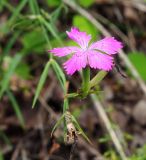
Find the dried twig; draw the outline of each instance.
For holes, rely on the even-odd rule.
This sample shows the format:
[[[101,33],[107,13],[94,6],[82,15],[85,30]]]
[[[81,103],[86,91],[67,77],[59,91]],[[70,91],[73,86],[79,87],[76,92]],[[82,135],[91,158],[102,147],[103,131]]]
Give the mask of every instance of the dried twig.
[[[146,12],[146,2],[145,4],[144,0],[134,0],[128,1],[130,0],[124,1],[126,0],[122,1],[121,1],[124,5],[128,6],[132,6],[137,9],[143,12]]]
[[[105,112],[104,108],[100,102],[97,98],[97,96],[93,95],[91,95],[92,101],[93,99],[94,107],[95,109],[104,123],[104,124],[106,127],[106,128],[108,131],[117,150],[122,159],[123,160],[127,160],[127,158],[124,152],[123,148],[120,143],[118,138],[117,137],[115,132],[114,129],[113,129],[109,119],[108,118],[108,117]]]
[[[55,87],[57,82],[54,78],[52,81],[52,82],[48,87],[45,92],[43,96],[41,94],[38,98],[38,99],[44,109],[50,114],[51,118],[56,119],[60,118],[59,117],[47,103],[46,101],[52,96],[53,90]],[[35,95],[35,90],[33,87],[32,91]]]
[[[84,148],[91,154],[95,155],[97,160],[104,160],[104,158],[97,150],[93,145],[90,145],[82,138],[80,136],[78,142],[80,146]]]
[[[21,150],[22,145],[22,141],[20,141],[17,145],[15,150],[14,151],[12,155],[11,160],[16,160],[18,158],[20,150]]]
[[[94,13],[94,16],[102,23],[107,25],[108,23],[110,29],[111,28],[116,34],[120,36],[121,39],[125,42],[126,42],[126,44],[130,47],[128,38],[117,26],[110,22],[110,20],[109,20],[103,16],[97,13]]]

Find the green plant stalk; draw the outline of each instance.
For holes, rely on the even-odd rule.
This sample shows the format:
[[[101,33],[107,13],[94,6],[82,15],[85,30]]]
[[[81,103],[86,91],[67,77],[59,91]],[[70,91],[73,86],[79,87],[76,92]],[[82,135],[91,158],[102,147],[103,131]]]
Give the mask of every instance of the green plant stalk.
[[[4,160],[4,157],[2,153],[1,148],[0,149],[0,160]]]
[[[83,78],[82,84],[82,88],[83,96],[87,96],[88,93],[90,88],[89,84],[90,80],[90,68],[89,67],[85,67],[87,68],[83,69],[82,74],[82,80]]]
[[[0,130],[0,138],[11,148],[12,148],[12,144],[9,138],[4,132],[5,131]]]
[[[13,94],[14,93],[12,93],[8,90],[7,89],[7,94],[12,104],[12,106],[18,119],[20,123],[22,128],[24,129],[25,123],[25,121],[22,113],[20,107],[15,98]]]
[[[64,100],[63,109],[63,113],[65,113],[69,108],[68,99],[66,97]]]
[[[96,75],[89,83],[89,88],[91,88],[100,83],[107,74],[108,72],[102,70],[100,71],[99,71]]]
[[[1,81],[0,86],[1,86],[0,91],[0,98],[1,98],[6,90],[7,90],[9,83],[11,77],[19,63],[21,62],[23,55],[19,54],[16,54],[13,58],[13,59],[10,64],[9,67],[9,69],[5,72],[4,77]]]
[[[55,39],[56,38],[60,44],[60,45],[64,45],[62,43],[62,41],[58,35],[58,33],[56,33],[54,29],[52,27],[50,23],[45,20],[42,16],[40,16],[38,17],[40,21],[48,30],[52,35],[52,37],[53,35]]]
[[[64,140],[67,133],[67,126],[65,116],[67,110],[69,110],[69,106],[68,99],[66,97],[64,100],[63,108],[63,112],[64,118],[63,116],[64,120],[63,118],[64,128]]]
[[[68,93],[70,94],[66,94],[65,97],[70,98],[74,98],[80,95],[77,93]]]
[[[48,73],[52,60],[51,58],[46,64],[44,69],[41,75],[40,79],[38,83],[37,88],[35,92],[35,94],[32,105],[32,108],[34,108],[37,100],[40,94],[42,88],[45,82],[48,75]]]
[[[29,0],[25,0],[21,1],[21,2],[15,10],[11,17],[10,18],[8,22],[10,26],[12,25],[15,19],[17,19],[17,15],[18,17],[21,11],[27,3],[28,1]]]

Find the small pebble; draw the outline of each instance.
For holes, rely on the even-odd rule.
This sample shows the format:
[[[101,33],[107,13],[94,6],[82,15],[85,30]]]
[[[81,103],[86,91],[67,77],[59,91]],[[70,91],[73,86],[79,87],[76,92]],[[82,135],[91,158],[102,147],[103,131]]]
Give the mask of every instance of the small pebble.
[[[133,112],[133,118],[141,125],[145,125],[146,123],[146,100],[140,100],[135,106]]]

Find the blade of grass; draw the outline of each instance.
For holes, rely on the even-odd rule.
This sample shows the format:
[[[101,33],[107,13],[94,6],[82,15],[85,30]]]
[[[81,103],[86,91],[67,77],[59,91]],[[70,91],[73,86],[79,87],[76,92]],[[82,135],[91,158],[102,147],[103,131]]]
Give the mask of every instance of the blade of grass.
[[[75,125],[78,130],[87,141],[91,144],[93,144],[91,142],[82,129],[77,121],[73,115],[72,117],[72,121],[73,121]]]
[[[68,100],[67,98],[64,99],[63,108],[63,113],[64,113],[69,109],[69,105]]]
[[[63,90],[65,93],[65,88],[66,80],[65,76],[62,70],[58,64],[55,60],[52,60],[52,63],[51,63],[54,70],[60,83]]]
[[[8,148],[12,149],[12,144],[9,138],[4,132],[0,130],[0,140],[4,141],[4,143],[5,143],[10,147]],[[3,155],[1,145],[0,147],[0,160],[4,160],[4,156]]]
[[[61,123],[62,122],[65,115],[66,114],[63,114],[56,123],[52,130],[51,134],[51,138],[53,134],[56,129]]]
[[[22,55],[18,54],[17,53],[11,62],[8,70],[4,75],[4,78],[2,80],[0,84],[1,85],[0,94],[0,99],[2,97],[3,93],[7,90],[9,83],[9,81],[17,66],[20,62],[22,58]]]
[[[15,10],[9,20],[8,23],[10,25],[14,22],[17,17],[26,4],[28,1],[29,0],[22,0],[19,4],[17,8],[15,8]]]
[[[49,60],[45,66],[45,67],[41,76],[38,84],[37,87],[33,101],[32,106],[33,109],[35,105],[41,91],[45,82],[48,75],[48,71],[50,67],[51,63],[52,60]]]
[[[1,148],[0,149],[0,160],[4,160],[4,157],[2,153]]]
[[[101,80],[106,76],[108,72],[102,70],[97,73],[97,74],[89,83],[90,88],[95,87],[93,86],[98,85]]]
[[[29,3],[29,5],[33,14],[39,14],[40,13],[39,8],[39,7],[36,0],[30,0]]]
[[[6,47],[4,48],[3,55],[4,55],[8,54],[10,50],[16,41],[19,36],[21,32],[19,31],[17,31],[17,33],[16,31],[7,43]]]
[[[32,13],[35,14],[40,14],[39,8],[36,0],[34,3],[34,0],[33,1],[29,1],[29,5]],[[40,23],[40,25],[42,29],[44,36],[46,40],[47,45],[48,44],[50,50],[52,48],[48,35],[46,29],[43,24],[39,21]],[[52,54],[50,54],[50,58],[52,58]]]
[[[8,9],[9,11],[14,12],[14,8],[13,7],[10,3],[5,0],[1,0],[1,5],[2,5]]]
[[[57,9],[54,9],[56,10],[51,13],[51,23],[53,23],[53,25],[58,18],[59,18],[61,11],[63,7],[62,3]]]
[[[11,147],[12,147],[12,144],[9,138],[4,132],[0,130],[0,136],[3,141],[8,145]]]
[[[21,123],[21,125],[23,129],[25,124],[23,115],[20,109],[20,107],[13,94],[11,94],[13,93],[8,90],[7,91],[7,94],[12,104],[12,106],[18,119],[19,119],[20,125]]]
[[[63,42],[62,44],[62,41],[58,35],[58,33],[56,33],[50,23],[49,23],[41,16],[39,19],[41,23],[45,26],[52,35],[53,37],[57,39],[60,45],[62,46]]]
[[[55,21],[57,20],[57,17],[59,17],[59,12],[58,15],[56,15],[56,19],[53,19],[53,15],[52,14],[48,14],[48,12],[45,11],[45,10],[41,9],[41,14],[45,21],[48,22],[48,20],[51,28],[53,29],[54,35],[52,34],[54,37],[56,32],[56,35],[58,34],[58,31],[55,24]],[[60,11],[61,11],[61,8],[60,8],[61,6],[59,6],[57,9],[60,8]],[[56,13],[57,14],[57,13]],[[54,16],[55,16],[55,15]],[[59,39],[59,38],[58,38]],[[62,42],[61,42],[62,43]]]
[[[53,26],[44,19],[43,16],[39,16],[39,20],[44,33],[44,36],[48,38],[46,38],[48,45],[49,43],[49,48],[51,48],[50,42],[49,41],[49,37],[45,35],[47,35],[47,33],[44,28],[44,26],[49,30],[47,31],[51,31],[50,32],[58,41],[62,46],[62,42],[60,38],[57,34]],[[29,1],[30,7],[32,11],[33,14],[40,14],[39,6],[38,5],[37,1],[33,0],[31,1]]]
[[[47,34],[47,32],[44,26],[41,24],[41,27],[45,38],[48,45],[48,48],[51,49],[52,48],[49,38]],[[52,58],[52,54],[48,54],[50,55],[50,58]]]

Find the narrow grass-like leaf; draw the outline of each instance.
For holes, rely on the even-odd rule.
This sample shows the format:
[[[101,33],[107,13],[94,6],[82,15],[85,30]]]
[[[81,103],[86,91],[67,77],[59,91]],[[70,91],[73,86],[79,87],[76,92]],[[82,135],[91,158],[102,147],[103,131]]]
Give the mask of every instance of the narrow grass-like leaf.
[[[40,22],[42,22],[44,25],[48,30],[49,32],[50,30],[50,32],[54,38],[56,38],[61,45],[62,45],[62,41],[58,35],[58,33],[56,33],[56,32],[53,28],[50,23],[48,23],[41,15]]]
[[[0,147],[0,160],[4,160],[4,158]]]
[[[15,12],[15,10],[16,8],[11,5],[7,0],[1,0],[3,6],[7,8],[10,12]],[[18,17],[20,15],[19,13]]]
[[[43,32],[42,31],[43,34],[49,49],[51,49],[52,48],[49,38],[47,34],[46,28],[41,24],[41,28]],[[50,58],[52,58],[52,54],[49,54]]]
[[[3,1],[0,1],[0,12],[3,11],[4,6]]]
[[[58,30],[57,29],[55,23],[55,19],[53,22],[52,19],[52,15],[48,14],[48,12],[44,11],[46,10],[41,9],[41,13],[44,21],[48,23],[49,21],[49,25],[51,29],[52,28],[52,30],[50,30],[50,32],[61,45],[62,45],[62,39],[61,41],[60,36],[58,36]],[[47,26],[46,28],[48,29]],[[57,35],[58,37],[57,39]]]
[[[33,1],[29,1],[29,3],[31,10],[33,14],[40,14],[40,12],[39,7],[37,1],[34,2],[34,0]],[[52,48],[49,38],[48,34],[47,33],[46,29],[43,24],[42,22],[41,24],[41,20],[39,20],[41,28],[43,32],[42,33],[44,34],[44,38],[46,39],[47,44],[50,50]],[[52,55],[49,57],[52,58]]]
[[[64,117],[65,115],[67,110],[69,109],[68,100],[69,99],[65,98],[63,104],[63,111]],[[64,119],[63,124],[64,122],[64,129],[63,127],[64,133],[64,137],[67,133],[67,127],[66,123],[65,118]]]
[[[66,98],[64,99],[63,108],[63,113],[65,113],[69,108],[68,99]]]
[[[56,10],[52,12],[51,15],[51,22],[53,23],[59,18],[61,11],[63,7],[62,5],[58,5],[60,6],[56,9],[54,9]]]
[[[65,115],[65,112],[56,123],[52,130],[51,134],[51,138],[53,134],[56,129],[61,123],[62,122]]]
[[[107,74],[108,72],[101,70],[101,72],[100,70],[92,80],[91,78],[91,81],[89,83],[89,87],[91,88],[99,84]]]
[[[19,31],[17,31],[17,33],[16,31],[7,43],[6,47],[5,47],[2,55],[4,55],[8,54],[10,50],[16,41],[19,36],[21,32]]]
[[[33,109],[35,105],[41,91],[46,80],[48,73],[49,68],[51,63],[51,60],[46,63],[48,64],[46,64],[42,74],[39,81],[35,94],[33,101],[32,107]]]
[[[11,148],[12,148],[12,144],[9,139],[9,138],[4,132],[0,130],[0,138],[3,142],[4,140],[4,144],[5,143]],[[0,160],[4,160],[4,156],[3,155],[1,145],[0,147]]]
[[[36,14],[36,8],[35,8],[33,0],[30,0],[29,2],[29,6],[31,10],[32,13],[35,14]]]
[[[50,42],[46,29],[42,23],[41,24],[41,20],[39,21],[42,31],[43,31],[42,34],[43,34],[47,44],[50,50],[52,47],[50,43]],[[31,10],[33,14],[39,14],[40,13],[39,8],[37,3],[36,1],[34,5],[34,0],[33,1],[29,1],[29,5]],[[52,56],[50,53],[50,58],[52,58]]]
[[[12,144],[9,138],[4,132],[0,130],[0,139],[4,141],[5,143],[11,147],[12,147]]]
[[[8,22],[9,22],[10,26],[17,17],[26,4],[28,1],[29,0],[22,0],[19,4],[17,8],[15,8],[15,10],[12,15]]]
[[[39,14],[39,8],[36,0],[29,0],[29,5],[33,14]]]
[[[66,87],[65,89],[66,80],[65,76],[62,70],[58,64],[55,60],[52,60],[52,66],[57,76],[58,80],[59,80],[63,90],[65,93]]]
[[[0,86],[1,84],[0,94],[0,98],[1,98],[3,94],[6,90],[8,88],[9,82],[9,81],[17,66],[20,62],[22,57],[22,55],[18,54],[16,54],[16,55],[12,60],[9,66],[9,68],[5,74],[4,73],[4,78],[2,80]]]
[[[15,22],[15,23],[12,27],[11,29],[15,32],[17,33],[17,31],[22,31],[20,32],[25,31],[30,31],[31,29],[31,31],[38,26],[39,23],[37,19],[37,15],[36,18],[34,15],[30,16],[32,15],[28,16],[23,16],[22,18],[18,18]]]
[[[13,94],[11,94],[13,93],[8,90],[7,91],[7,94],[11,102],[13,108],[17,117],[18,118],[20,123],[23,129],[24,127],[25,124],[23,115],[20,109],[20,107]]]
[[[73,121],[75,125],[78,130],[87,141],[91,144],[93,144],[91,142],[82,129],[77,121],[73,115],[72,117],[72,121]]]

